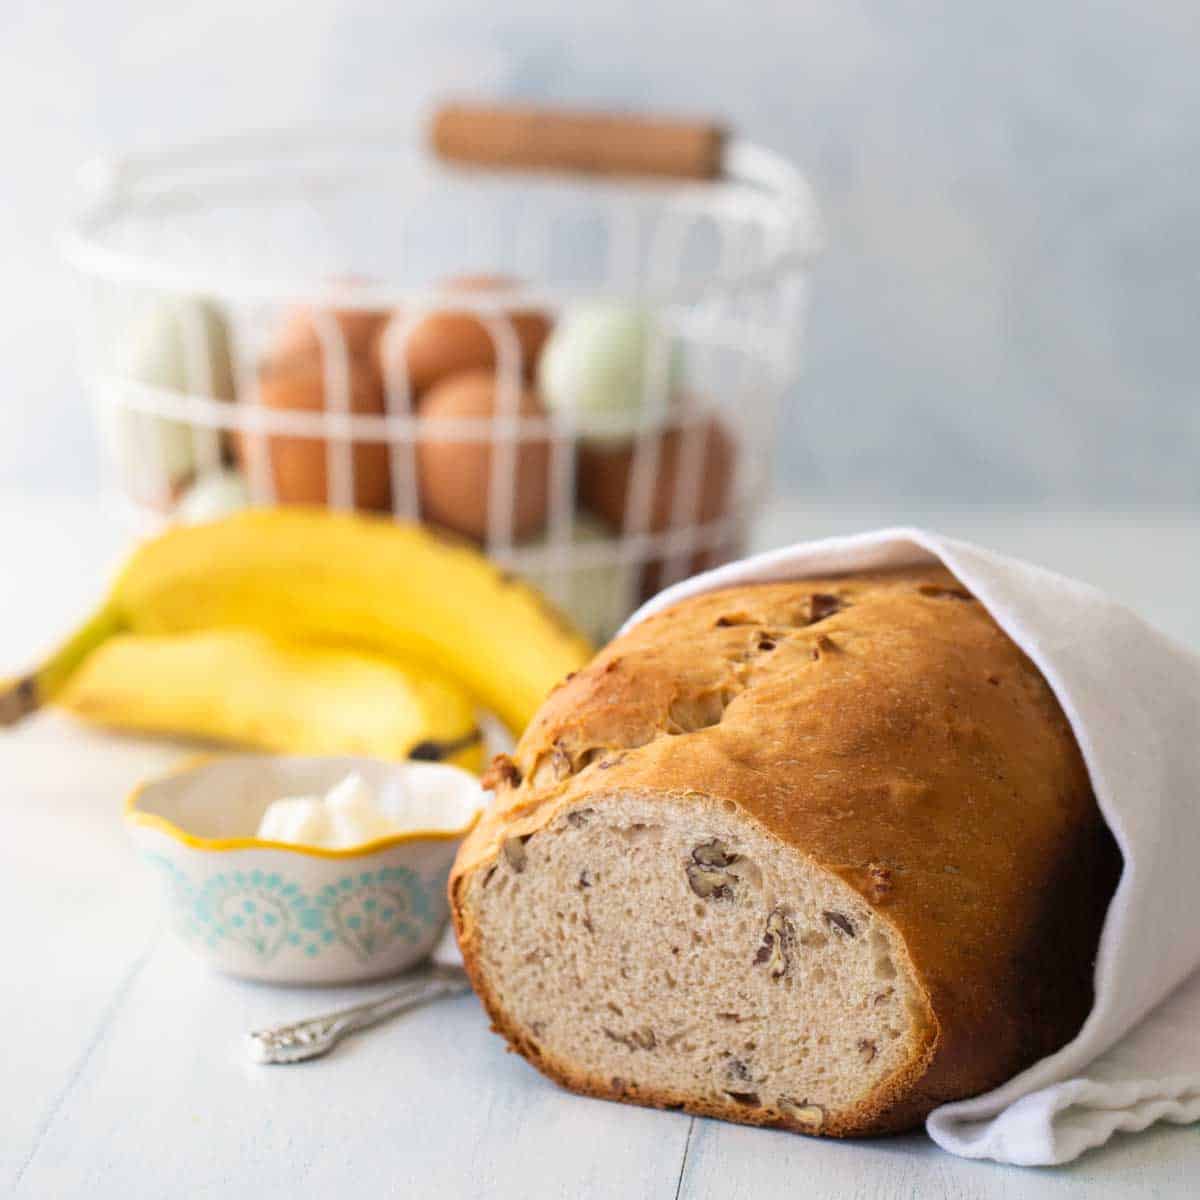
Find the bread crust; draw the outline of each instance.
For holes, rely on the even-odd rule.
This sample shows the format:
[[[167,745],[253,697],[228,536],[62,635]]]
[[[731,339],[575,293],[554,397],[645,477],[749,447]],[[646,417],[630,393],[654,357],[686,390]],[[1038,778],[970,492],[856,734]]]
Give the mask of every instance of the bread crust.
[[[633,792],[722,803],[853,888],[897,934],[926,1003],[925,1034],[907,1065],[819,1128],[822,1135],[878,1134],[912,1128],[939,1104],[988,1090],[1071,1040],[1091,1008],[1094,955],[1104,915],[1119,875],[1120,857],[1095,803],[1083,761],[1062,710],[1039,672],[947,570],[929,568],[732,588],[691,598],[640,623],[551,693],[514,752],[493,767],[496,800],[461,849],[449,881],[452,913],[466,968],[497,1032],[549,1077],[580,1093],[811,1133],[813,1129],[741,1106],[650,1091],[589,1077],[535,1045],[507,1014],[481,962],[479,933],[467,895],[469,880],[492,865],[507,838],[530,835],[591,795]]]

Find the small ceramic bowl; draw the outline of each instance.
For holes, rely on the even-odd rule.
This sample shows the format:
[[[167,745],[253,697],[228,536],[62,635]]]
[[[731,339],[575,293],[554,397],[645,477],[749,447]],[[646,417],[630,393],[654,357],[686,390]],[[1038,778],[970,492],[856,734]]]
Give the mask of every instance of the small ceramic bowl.
[[[125,817],[141,856],[162,875],[174,929],[221,972],[278,983],[340,983],[384,977],[416,963],[430,952],[448,919],[447,878],[459,841],[474,827],[486,799],[476,777],[454,766],[425,763],[394,764],[359,758],[312,758],[248,755],[205,760],[142,785],[128,799]],[[360,774],[391,811],[401,814],[407,831],[351,848],[335,850],[260,840],[253,836],[268,804],[284,796],[323,794],[353,771]]]

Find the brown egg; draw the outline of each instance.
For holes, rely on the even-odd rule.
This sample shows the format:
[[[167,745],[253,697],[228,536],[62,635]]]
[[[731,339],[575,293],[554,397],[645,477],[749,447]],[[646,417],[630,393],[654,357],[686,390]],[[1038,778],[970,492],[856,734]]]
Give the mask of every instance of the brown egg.
[[[306,354],[319,354],[324,350],[316,314],[310,307],[300,307],[291,311],[286,317],[273,342],[270,357],[274,360]],[[330,312],[344,341],[346,352],[351,356],[364,356],[373,354],[376,340],[386,323],[387,314],[374,311],[339,309]]]
[[[477,316],[470,312],[439,310],[419,320],[403,343],[403,353],[410,386],[417,396],[451,375],[474,369],[495,370],[496,350],[491,335]],[[551,323],[544,313],[529,310],[507,312],[520,347],[522,370],[527,379],[532,377],[542,346],[550,333]],[[514,281],[502,276],[481,275],[456,278],[443,285],[448,290],[478,291],[499,290],[515,286]],[[387,355],[391,349],[386,331],[380,342],[381,362],[386,380]],[[394,320],[401,323],[403,315],[398,313]]]
[[[705,420],[696,513],[686,515],[677,525],[672,518],[685,439],[684,430],[672,426],[660,435],[651,494],[649,532],[660,533],[670,528],[713,521],[725,515],[729,508],[736,456],[735,440],[715,416]],[[614,447],[582,446],[579,459],[579,495],[583,504],[619,530],[626,530],[628,496],[636,443],[627,443]],[[639,589],[642,600],[660,590],[666,563],[656,559],[643,566]],[[720,551],[711,550],[694,553],[684,573],[693,574],[709,568],[727,556]]]
[[[328,502],[327,461],[327,441],[323,438],[274,435],[266,438],[269,461],[277,501],[282,504],[324,504]],[[325,381],[321,356],[311,351],[271,360],[259,372],[260,401],[265,408],[281,411],[318,412],[325,410]],[[390,508],[391,498],[388,446],[383,442],[355,443],[353,447],[354,503],[358,509],[381,510]],[[360,355],[350,359],[350,410],[355,414],[380,415],[384,412],[383,393],[377,370],[370,359]],[[252,478],[259,435],[239,433],[235,442],[237,457],[244,471]]]
[[[661,559],[651,560],[642,567],[639,578],[638,601],[642,604],[670,584],[711,569],[738,556],[737,546],[731,545],[715,549],[697,552],[691,556],[681,571],[677,562],[670,562],[671,573],[669,577],[665,574],[669,563]]]
[[[586,506],[620,530],[626,527],[627,503],[636,443],[631,442],[613,446],[582,445],[580,453],[579,472],[580,497]],[[704,422],[697,514],[686,516],[686,522],[708,522],[724,514],[728,504],[735,457],[735,442],[718,419],[711,417]],[[671,527],[681,455],[687,444],[684,430],[674,425],[660,434],[651,495],[650,532],[659,533]]]
[[[487,536],[493,445],[487,437],[476,440],[437,440],[431,427],[422,423],[417,446],[417,463],[422,517],[481,542]],[[550,448],[547,439],[541,437],[520,442],[515,447],[513,536],[520,539],[537,533],[545,523],[548,505]],[[421,403],[418,414],[432,423],[439,419],[492,417],[498,402],[496,377],[489,370],[474,370],[448,377],[426,394]],[[543,416],[536,394],[526,387],[520,394],[519,411],[522,416]]]

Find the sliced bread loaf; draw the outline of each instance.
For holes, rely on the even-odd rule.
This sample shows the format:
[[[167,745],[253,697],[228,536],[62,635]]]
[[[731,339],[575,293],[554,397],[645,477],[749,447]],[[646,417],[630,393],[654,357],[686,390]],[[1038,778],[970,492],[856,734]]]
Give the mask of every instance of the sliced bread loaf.
[[[1120,864],[1065,717],[1040,674],[956,580],[940,568],[730,589],[693,598],[638,625],[552,694],[510,758],[493,766],[496,801],[462,849],[449,883],[455,923],[468,971],[499,1033],[548,1076],[585,1093],[817,1134],[879,1133],[911,1127],[935,1106],[994,1086],[1073,1037],[1091,1005],[1091,962]]]

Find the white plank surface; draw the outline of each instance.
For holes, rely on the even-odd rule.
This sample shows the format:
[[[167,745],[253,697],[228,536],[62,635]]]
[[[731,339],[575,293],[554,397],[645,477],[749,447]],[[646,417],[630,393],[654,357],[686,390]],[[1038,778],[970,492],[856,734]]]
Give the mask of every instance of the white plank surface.
[[[315,1195],[388,1193],[435,1196],[498,1195],[671,1195],[674,1191],[687,1130],[687,1118],[643,1112],[614,1114],[608,1104],[564,1096],[546,1086],[518,1059],[506,1056],[470,995],[428,1007],[371,1035],[351,1039],[325,1061],[271,1070],[250,1064],[239,1041],[243,1031],[323,1005],[348,1003],[367,989],[289,993],[214,977],[166,934],[134,968],[119,1003],[109,1011],[85,1068],[63,1101],[20,1183],[33,1196],[68,1195],[84,1181],[104,1181],[106,1194],[130,1197],[255,1195]]]
[[[128,787],[176,758],[180,748],[86,733],[53,715],[0,736],[0,904],[4,973],[0,996],[0,1189],[35,1197],[281,1196],[405,1192],[421,1196],[600,1197],[948,1197],[1191,1197],[1200,1188],[1200,1129],[1163,1128],[1119,1140],[1066,1169],[1028,1171],[952,1159],[919,1135],[876,1142],[832,1143],[592,1101],[563,1094],[503,1049],[471,996],[441,1003],[349,1042],[327,1060],[301,1067],[259,1069],[243,1058],[239,1037],[248,1028],[366,996],[367,991],[284,990],[241,984],[211,975],[159,928],[157,893],[125,843],[118,810]],[[1193,517],[1165,515],[1154,519],[953,513],[904,515],[1045,563],[1105,587],[1140,608],[1175,636],[1200,647],[1200,532]],[[19,666],[88,604],[122,536],[100,511],[69,504],[22,504],[0,500],[0,542],[9,571],[0,579],[0,673]],[[764,526],[764,542],[851,530],[889,521],[885,514],[776,509]]]
[[[898,1197],[931,1200],[1105,1200],[1109,1197],[1131,1200],[1194,1198],[1200,1191],[1200,1131],[1194,1128],[1157,1127],[1137,1136],[1120,1139],[1070,1165],[1053,1168],[1023,1168],[960,1160],[944,1153],[921,1134],[867,1142],[811,1139],[698,1120],[689,1147],[679,1195],[695,1200],[754,1200],[777,1196],[847,1200],[891,1200]]]

